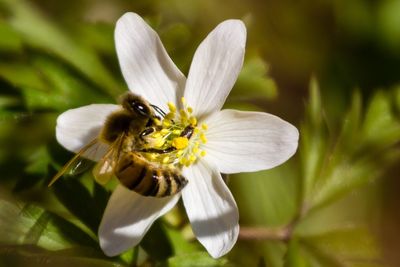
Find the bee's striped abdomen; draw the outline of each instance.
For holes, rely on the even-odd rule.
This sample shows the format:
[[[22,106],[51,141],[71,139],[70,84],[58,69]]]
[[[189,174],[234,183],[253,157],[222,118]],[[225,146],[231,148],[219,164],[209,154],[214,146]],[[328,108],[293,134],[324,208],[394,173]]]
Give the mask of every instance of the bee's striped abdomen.
[[[151,163],[143,157],[135,153],[127,153],[120,158],[115,174],[120,181],[125,187],[138,193],[144,196],[164,197],[173,195],[181,191],[187,183],[186,178],[181,175],[177,170],[172,169],[155,165]]]

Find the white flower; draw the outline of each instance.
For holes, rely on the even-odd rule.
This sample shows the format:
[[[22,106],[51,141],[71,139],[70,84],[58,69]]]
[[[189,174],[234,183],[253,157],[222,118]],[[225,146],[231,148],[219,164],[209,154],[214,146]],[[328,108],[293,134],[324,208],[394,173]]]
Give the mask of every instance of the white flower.
[[[245,112],[221,109],[241,70],[245,51],[246,29],[241,20],[227,20],[218,25],[199,46],[194,56],[187,79],[174,64],[167,54],[156,32],[147,25],[139,15],[132,13],[127,13],[121,17],[117,23],[115,33],[116,48],[122,72],[130,90],[164,110],[169,110],[168,102],[182,108],[180,101],[181,97],[186,98],[187,107],[191,107],[199,125],[205,124],[203,130],[208,141],[200,142],[200,149],[206,151],[187,167],[183,167],[182,172],[189,182],[182,192],[174,196],[163,198],[144,197],[119,185],[110,198],[99,229],[100,245],[106,255],[114,256],[138,244],[154,221],[172,208],[181,196],[195,235],[212,257],[219,257],[229,252],[237,240],[239,229],[238,222],[239,218],[238,211],[234,198],[221,177],[221,173],[251,172],[272,168],[286,161],[295,153],[298,143],[298,130],[292,125],[273,115],[259,112]],[[95,104],[75,109],[69,110],[59,116],[56,131],[58,142],[70,151],[77,152],[86,144],[98,136],[106,118],[111,112],[117,110],[120,106],[109,104]],[[90,154],[93,160],[99,160],[108,148],[105,144]]]

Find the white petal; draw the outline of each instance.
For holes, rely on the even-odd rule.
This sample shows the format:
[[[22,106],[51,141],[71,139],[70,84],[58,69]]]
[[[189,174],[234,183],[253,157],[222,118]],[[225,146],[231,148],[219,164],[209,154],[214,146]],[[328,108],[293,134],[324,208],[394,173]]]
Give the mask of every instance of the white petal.
[[[96,138],[101,130],[108,115],[119,108],[119,106],[110,104],[94,104],[86,106],[69,110],[63,113],[57,118],[56,133],[56,137],[58,142],[67,149],[73,152],[77,152]],[[86,152],[84,156],[95,161],[99,160],[106,151],[108,146],[100,143]]]
[[[207,162],[201,160],[195,165],[184,169],[183,173],[189,181],[182,193],[184,205],[196,237],[207,250],[212,257],[216,258],[222,256],[231,250],[237,239],[239,231],[238,218],[239,220],[238,210],[234,199],[228,188],[225,184],[218,170],[211,168]]]
[[[108,203],[99,228],[99,239],[101,248],[107,256],[115,256],[138,244],[155,220],[170,210],[176,204],[179,199],[180,195],[162,198],[144,197],[120,185],[115,190]]]
[[[141,17],[134,13],[126,13],[117,21],[115,32],[115,43],[121,69],[128,86],[131,91],[142,96],[151,103],[154,104],[167,111],[167,101],[176,102],[176,99],[182,97],[182,92],[178,90],[183,90],[186,78],[184,76],[174,64],[168,55],[157,34]]]
[[[213,111],[220,110],[225,101],[237,78],[242,67],[245,50],[246,34],[246,29],[244,24],[239,20],[227,20],[218,25],[199,46],[194,56],[189,73],[184,94],[189,106],[193,107],[195,114],[200,117]]]
[[[297,148],[299,134],[297,129],[292,125],[276,116],[267,113],[259,112],[244,112],[232,110],[222,110],[211,117],[207,121],[209,129],[205,134],[209,141],[204,145],[207,152],[207,160],[215,163],[220,171],[224,173],[252,172],[272,168],[283,163],[291,157],[295,152]]]

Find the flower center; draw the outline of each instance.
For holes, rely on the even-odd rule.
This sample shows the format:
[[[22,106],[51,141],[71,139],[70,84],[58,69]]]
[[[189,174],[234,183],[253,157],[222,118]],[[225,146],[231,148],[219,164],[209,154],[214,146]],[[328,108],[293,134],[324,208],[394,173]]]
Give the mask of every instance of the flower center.
[[[144,148],[150,151],[155,151],[150,153],[144,153],[149,160],[164,165],[177,166],[181,168],[185,166],[187,167],[196,162],[199,157],[203,157],[206,155],[206,151],[201,149],[202,145],[206,143],[207,139],[205,133],[208,127],[205,123],[199,125],[196,117],[192,115],[193,109],[187,105],[186,101],[183,97],[181,100],[183,108],[178,111],[174,104],[170,102],[168,103],[169,113],[165,115],[162,120],[156,122],[156,131],[150,134],[145,137],[146,144]]]

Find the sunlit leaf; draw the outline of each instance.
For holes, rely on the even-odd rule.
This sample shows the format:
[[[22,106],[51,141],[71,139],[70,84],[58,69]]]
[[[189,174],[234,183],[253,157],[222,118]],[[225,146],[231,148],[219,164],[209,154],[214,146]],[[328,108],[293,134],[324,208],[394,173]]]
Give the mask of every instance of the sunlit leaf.
[[[173,257],[168,259],[167,264],[168,267],[212,267],[229,266],[229,262],[225,259],[224,258],[216,259],[211,258],[206,252],[198,252],[194,253],[190,253]]]
[[[375,94],[370,103],[367,109],[364,122],[363,124],[362,133],[364,137],[364,141],[374,146],[378,146],[384,148],[393,144],[400,139],[400,121],[394,117],[393,113],[393,109],[390,104],[391,102],[387,95],[382,91],[380,91]]]
[[[123,267],[125,265],[105,259],[100,259],[99,256],[92,252],[80,249],[68,249],[57,251],[50,251],[34,246],[18,246],[0,245],[0,265],[3,266],[24,267],[28,266],[33,267],[42,267],[47,266],[68,267],[72,266],[77,267]]]
[[[17,245],[24,244],[36,245],[46,249],[55,250],[69,248],[76,245],[96,247],[95,241],[78,227],[62,218],[37,206],[29,204],[14,203],[0,198],[0,243],[3,244]]]
[[[97,192],[102,189],[95,186],[96,198],[94,197],[93,193],[86,188],[78,179],[78,177],[71,177],[68,179],[60,179],[53,185],[56,196],[63,205],[82,222],[95,234],[97,234],[99,225],[105,208],[105,204],[108,198],[108,194]],[[92,182],[93,185],[96,182]]]
[[[320,262],[320,266],[362,266],[363,263],[366,266],[383,266],[383,262],[381,262],[381,257],[376,240],[366,228],[344,228],[342,229],[338,229],[312,236],[303,237],[301,242],[304,248],[308,251]]]
[[[396,144],[400,138],[400,122],[393,115],[393,110],[390,105],[391,101],[381,91],[373,97],[369,106],[368,106],[364,120],[360,123],[360,99],[355,95],[352,107],[345,119],[342,131],[342,135],[336,145],[335,149],[331,152],[330,159],[326,163],[314,190],[312,197],[311,204],[312,208],[324,205],[339,198],[352,190],[378,178],[386,168],[395,162],[400,158],[400,152],[390,148]]]
[[[22,48],[22,42],[20,36],[8,25],[0,18],[0,37],[1,35],[0,42],[0,53],[3,52],[21,52]]]
[[[245,225],[259,226],[261,225],[276,226],[283,225],[290,222],[297,213],[298,203],[298,193],[299,180],[288,162],[282,166],[270,170],[248,174],[236,174],[230,176],[229,185],[233,192],[242,216],[241,223]]]
[[[176,229],[171,228],[173,227],[166,227],[166,233],[171,243],[172,248],[174,252],[174,255],[183,255],[188,253],[192,253],[198,251],[202,251],[203,249],[199,244],[198,242],[190,242],[190,240],[185,239],[184,235],[182,234],[182,230]]]
[[[42,90],[46,91],[47,86],[43,78],[40,74],[40,72],[25,62],[18,63],[17,61],[12,63],[0,63],[0,77],[16,87],[25,88],[30,88],[33,90]],[[23,77],[23,79],[20,78]]]
[[[324,123],[322,103],[318,84],[315,78],[311,80],[309,92],[310,94],[310,99],[306,109],[306,118],[300,129],[300,145],[299,152],[301,156],[302,171],[303,177],[303,200],[308,201],[316,182],[319,177],[322,165],[326,157],[327,145],[327,131]]]
[[[29,157],[28,162],[24,171],[26,174],[19,177],[14,187],[14,191],[18,192],[19,191],[30,188],[43,179],[47,176],[49,167],[51,163],[51,159],[46,147],[42,146]]]
[[[161,261],[161,260],[165,260],[173,255],[173,249],[169,240],[165,232],[164,226],[157,220],[152,226],[141,242],[140,244],[142,248],[146,251],[149,256],[153,259]]]
[[[304,252],[301,251],[301,248],[299,243],[297,239],[293,238],[290,242],[288,246],[288,248],[285,257],[284,267],[294,267],[292,266],[301,267],[310,267],[312,266],[307,258],[307,255],[304,255]]]
[[[119,85],[110,73],[104,66],[97,55],[92,50],[81,43],[77,40],[72,39],[69,35],[64,34],[54,23],[46,18],[29,2],[22,0],[1,0],[0,4],[4,5],[12,14],[8,20],[13,29],[20,34],[23,42],[33,47],[55,55],[66,61],[72,65],[107,93],[112,96],[118,96],[122,91]]]
[[[254,57],[249,59],[245,62],[237,81],[234,88],[229,96],[230,100],[247,100],[249,99],[266,100],[274,99],[277,95],[277,86],[275,82],[268,74],[268,65],[259,57]]]

